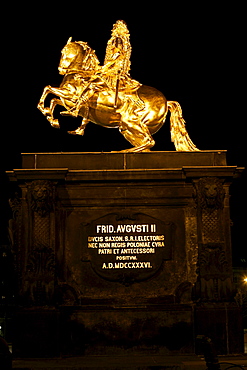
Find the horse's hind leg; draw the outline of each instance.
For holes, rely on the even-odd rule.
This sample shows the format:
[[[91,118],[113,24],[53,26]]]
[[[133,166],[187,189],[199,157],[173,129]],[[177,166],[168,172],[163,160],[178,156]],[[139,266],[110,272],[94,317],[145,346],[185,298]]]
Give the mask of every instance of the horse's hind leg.
[[[89,115],[89,107],[87,106],[85,106],[84,116],[81,124],[76,130],[72,131],[68,131],[69,134],[78,135],[84,136],[84,132],[85,128],[89,121],[88,117]]]
[[[122,122],[121,123],[119,129],[119,130],[126,140],[128,140],[134,147],[130,149],[124,150],[124,152],[136,152],[147,151],[154,146],[155,142],[152,137],[146,125],[143,124],[139,122],[132,122],[134,121],[126,123]]]
[[[76,130],[72,131],[68,131],[69,134],[78,135],[84,136],[82,135],[84,135],[84,131],[86,126],[89,121],[88,119],[84,118],[83,119],[81,125]]]

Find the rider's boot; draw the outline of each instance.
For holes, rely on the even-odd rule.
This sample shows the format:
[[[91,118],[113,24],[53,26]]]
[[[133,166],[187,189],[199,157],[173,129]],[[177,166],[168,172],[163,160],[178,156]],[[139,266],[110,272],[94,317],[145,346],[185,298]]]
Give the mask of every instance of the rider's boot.
[[[70,116],[77,117],[79,113],[79,111],[81,107],[81,105],[82,105],[80,101],[77,104],[69,110],[65,111],[61,111],[63,112],[59,113],[63,116]]]
[[[86,90],[88,91],[84,91],[83,93],[78,99],[75,105],[69,110],[61,112],[60,114],[64,116],[70,116],[77,117],[81,108],[89,99],[93,94],[94,92],[90,90]]]

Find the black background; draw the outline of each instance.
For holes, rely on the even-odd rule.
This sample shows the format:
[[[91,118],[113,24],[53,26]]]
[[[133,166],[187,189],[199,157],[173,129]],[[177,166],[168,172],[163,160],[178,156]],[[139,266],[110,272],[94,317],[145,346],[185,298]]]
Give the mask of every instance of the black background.
[[[128,26],[132,48],[131,63],[131,76],[142,83],[156,88],[163,92],[167,99],[178,101],[181,105],[189,135],[200,150],[227,150],[228,165],[246,166],[246,72],[244,8],[236,2],[227,4],[222,2],[141,2],[117,2],[109,3],[92,1],[90,5],[82,2],[50,2],[46,3],[21,3],[6,6],[2,16],[3,21],[1,48],[2,71],[1,88],[2,92],[1,153],[1,205],[2,209],[6,209],[9,187],[3,171],[21,167],[20,153],[25,152],[108,151],[126,149],[130,146],[116,129],[106,129],[91,123],[87,126],[84,137],[76,137],[67,134],[67,130],[75,129],[81,122],[80,118],[61,117],[58,110],[56,114],[61,124],[61,130],[54,129],[36,107],[45,85],[58,86],[62,79],[57,70],[61,50],[70,36],[76,41],[87,41],[103,64],[107,41],[110,37],[113,24],[119,19],[125,20]],[[241,259],[246,259],[246,189],[246,171],[241,180],[236,180],[231,187],[231,209],[234,263],[239,264]],[[156,144],[153,150],[175,150],[170,140],[169,125],[169,116],[163,127],[154,137]]]

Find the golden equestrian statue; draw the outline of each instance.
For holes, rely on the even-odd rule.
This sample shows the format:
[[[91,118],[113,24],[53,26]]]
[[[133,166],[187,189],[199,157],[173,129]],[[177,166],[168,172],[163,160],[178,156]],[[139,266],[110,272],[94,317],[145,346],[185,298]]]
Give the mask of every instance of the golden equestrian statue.
[[[81,124],[75,131],[69,131],[70,134],[83,135],[85,127],[89,121],[108,128],[118,128],[121,134],[131,143],[133,147],[123,152],[135,152],[148,151],[154,146],[155,142],[152,137],[163,125],[169,109],[170,113],[171,139],[177,151],[194,151],[198,150],[190,138],[186,130],[181,108],[178,102],[172,101],[167,101],[163,94],[155,88],[143,85],[131,78],[129,73],[131,49],[129,38],[129,32],[124,21],[119,20],[114,24],[111,37],[107,44],[105,59],[102,67],[94,51],[84,42],[78,41],[72,42],[71,37],[63,49],[58,69],[60,74],[65,76],[59,88],[45,86],[37,108],[42,112],[53,127],[59,128],[59,122],[53,115],[55,106],[60,105],[67,109],[60,114],[64,115],[84,117]],[[49,107],[45,107],[44,103],[48,93],[57,96],[51,100]]]

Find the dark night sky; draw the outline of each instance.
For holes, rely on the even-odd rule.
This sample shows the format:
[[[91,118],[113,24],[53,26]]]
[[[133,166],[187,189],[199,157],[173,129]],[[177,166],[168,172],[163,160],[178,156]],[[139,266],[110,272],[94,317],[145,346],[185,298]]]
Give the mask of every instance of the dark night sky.
[[[126,20],[129,29],[132,48],[131,65],[131,76],[142,83],[155,87],[164,93],[167,99],[178,101],[182,107],[187,129],[192,139],[200,150],[228,150],[228,165],[246,166],[245,136],[246,128],[245,99],[246,74],[244,66],[245,56],[244,8],[239,7],[237,3],[222,6],[207,2],[201,2],[193,6],[187,4],[192,2],[162,2],[114,3],[118,5],[84,5],[83,2],[73,2],[73,8],[69,8],[69,3],[65,3],[67,8],[50,11],[58,2],[50,1],[49,6],[25,5],[21,3],[14,8],[6,10],[8,29],[3,34],[2,47],[5,65],[2,71],[2,88],[5,92],[4,103],[2,107],[1,156],[1,167],[5,170],[20,167],[20,152],[63,151],[103,151],[120,150],[129,147],[118,131],[103,128],[90,123],[87,128],[84,137],[69,136],[66,131],[76,128],[80,123],[80,118],[60,117],[61,130],[54,129],[36,107],[45,85],[59,86],[62,78],[57,71],[61,50],[71,35],[75,41],[86,41],[94,49],[101,63],[103,63],[106,44],[111,35],[112,25],[119,19]],[[246,172],[241,181],[237,180],[232,187],[231,206],[232,210],[234,247],[237,258],[244,256],[246,217],[244,201],[246,202]],[[169,133],[169,117],[165,125],[154,137],[156,144],[153,150],[174,150]]]

